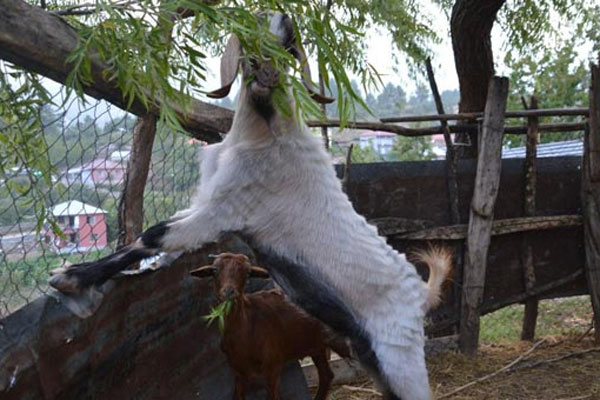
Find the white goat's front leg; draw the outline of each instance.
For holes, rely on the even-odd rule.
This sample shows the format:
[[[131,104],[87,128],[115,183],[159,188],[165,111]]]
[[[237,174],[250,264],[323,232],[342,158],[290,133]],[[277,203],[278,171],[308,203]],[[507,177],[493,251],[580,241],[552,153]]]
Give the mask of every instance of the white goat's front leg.
[[[223,201],[212,207],[215,202],[210,202],[206,206],[195,209],[191,209],[188,215],[172,221],[161,222],[143,232],[134,243],[108,256],[93,262],[77,264],[66,269],[56,270],[48,283],[61,292],[76,293],[89,286],[101,284],[133,263],[154,255],[161,251],[192,250],[200,247],[204,244],[215,241],[225,232],[240,230],[242,226],[242,219],[235,217],[232,213],[233,208],[229,206],[227,201]]]
[[[232,212],[233,209],[227,206],[227,204],[221,204],[220,206],[212,207],[203,207],[195,210],[185,217],[167,223],[162,230],[155,232],[160,236],[154,236],[150,233],[146,233],[142,234],[136,243],[142,246],[151,246],[167,252],[183,250],[188,251],[196,249],[207,243],[217,241],[222,234],[227,232],[238,231],[243,228],[243,218]]]

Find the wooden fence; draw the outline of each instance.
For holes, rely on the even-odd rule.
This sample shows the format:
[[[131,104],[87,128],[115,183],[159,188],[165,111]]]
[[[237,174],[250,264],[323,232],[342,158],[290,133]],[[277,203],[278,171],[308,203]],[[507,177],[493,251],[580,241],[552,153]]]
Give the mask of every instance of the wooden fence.
[[[479,316],[483,313],[514,302],[528,301],[523,337],[532,338],[535,324],[536,298],[584,292],[581,283],[584,275],[593,304],[596,327],[600,326],[600,74],[598,66],[593,66],[589,109],[537,110],[533,100],[528,110],[504,112],[507,82],[500,78],[493,78],[487,106],[483,114],[445,114],[438,100],[438,115],[348,123],[349,128],[385,130],[406,136],[419,136],[443,133],[448,146],[441,189],[432,196],[444,196],[446,212],[443,220],[431,218],[435,225],[427,226],[429,220],[391,221],[392,210],[372,217],[388,217],[386,229],[400,229],[409,226],[431,229],[427,231],[417,229],[390,237],[390,241],[401,250],[408,241],[419,239],[455,241],[456,263],[454,300],[444,326],[451,328],[459,320],[461,348],[472,355],[477,347]],[[18,0],[10,0],[0,11],[0,58],[62,83],[68,74],[68,67],[64,61],[77,44],[77,33],[56,16]],[[579,186],[575,188],[554,176],[552,182],[564,186],[543,192],[543,162],[535,158],[535,139],[539,133],[565,131],[585,130],[584,162],[576,173]],[[146,175],[135,173],[149,160],[143,149],[152,145],[155,128],[152,115],[157,110],[147,110],[135,98],[128,110],[140,117],[124,190],[128,197],[121,202],[121,224],[123,244],[141,230],[139,199],[143,195]],[[231,124],[232,112],[209,104],[193,100],[191,110],[175,110],[192,135],[211,142],[218,141]],[[503,133],[528,135],[528,156],[518,175],[526,177],[513,186],[507,186],[502,174],[509,163],[501,163],[500,139]],[[460,132],[480,132],[483,138],[478,163],[461,164],[456,158],[450,134]],[[104,78],[102,65],[95,61],[91,65],[94,81],[84,88],[87,94],[127,109],[122,93]],[[352,192],[363,189],[352,186],[352,180],[360,179],[360,168],[351,172],[348,192],[370,203],[376,195],[376,202],[389,204],[393,210],[396,197],[418,184],[395,184],[365,193]],[[424,197],[404,198],[411,209],[410,217],[427,214],[437,200],[427,196],[431,188],[425,188],[420,192]],[[586,118],[579,122],[543,124],[537,122],[539,116],[577,115]],[[540,275],[539,268],[559,261],[562,268],[574,266],[574,271],[555,277],[546,270]],[[504,289],[516,276],[521,284],[510,285],[519,292],[493,297],[495,281]],[[572,206],[576,198],[576,207],[561,211],[544,208],[554,201],[547,197],[559,197]],[[397,123],[417,121],[440,121],[440,126],[420,129],[405,127]],[[504,119],[527,118],[527,126],[505,126]],[[309,121],[310,126],[339,126],[339,121]],[[572,170],[555,170],[572,184]],[[503,196],[519,198],[509,206],[502,207]],[[468,182],[461,180],[462,165],[468,165]],[[430,75],[434,99],[439,99],[432,74]],[[511,222],[504,218],[515,210],[521,211]],[[449,120],[462,120],[460,125],[448,125]],[[436,163],[428,163],[426,168],[438,168]],[[596,340],[600,343],[600,330],[596,329]],[[356,205],[361,212],[361,200]],[[383,168],[379,165],[367,168]]]

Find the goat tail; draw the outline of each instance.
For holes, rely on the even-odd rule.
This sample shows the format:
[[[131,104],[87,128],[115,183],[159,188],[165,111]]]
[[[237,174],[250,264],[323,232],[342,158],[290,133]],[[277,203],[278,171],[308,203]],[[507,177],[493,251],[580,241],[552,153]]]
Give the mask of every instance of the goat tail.
[[[427,284],[427,288],[428,292],[424,308],[426,312],[438,306],[441,301],[442,286],[448,277],[452,269],[452,253],[448,248],[439,246],[431,246],[427,249],[419,250],[414,253],[414,259],[427,265],[429,269],[430,275]]]

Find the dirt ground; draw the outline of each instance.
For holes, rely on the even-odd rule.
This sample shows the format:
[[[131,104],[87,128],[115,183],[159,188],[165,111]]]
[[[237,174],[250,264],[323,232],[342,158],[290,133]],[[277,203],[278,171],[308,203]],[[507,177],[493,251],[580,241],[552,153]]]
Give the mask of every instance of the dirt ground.
[[[594,347],[592,336],[557,336],[544,338],[530,353],[526,354],[534,345],[529,342],[517,342],[502,344],[481,345],[479,356],[471,359],[455,352],[442,353],[428,360],[428,365],[432,388],[436,399],[471,400],[600,400],[600,347]],[[371,400],[382,398],[373,392],[374,388],[371,382],[363,380],[347,385],[334,388],[330,396],[331,400]],[[446,395],[460,387],[501,369],[525,354],[524,358],[515,364],[512,368],[471,386],[452,395]],[[553,359],[567,356],[559,361]]]

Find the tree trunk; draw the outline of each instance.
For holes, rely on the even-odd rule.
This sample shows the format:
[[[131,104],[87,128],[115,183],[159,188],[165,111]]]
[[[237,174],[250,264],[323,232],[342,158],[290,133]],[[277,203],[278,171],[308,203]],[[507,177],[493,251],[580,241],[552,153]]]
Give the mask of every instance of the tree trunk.
[[[456,0],[452,10],[451,21],[451,32],[453,49],[456,68],[459,80],[460,94],[459,112],[480,112],[484,110],[487,94],[488,83],[494,74],[493,57],[491,43],[491,30],[498,11],[506,0]],[[460,134],[457,141],[471,144],[457,149],[460,158],[477,158],[477,133]]]
[[[139,118],[133,131],[133,139],[132,146],[123,188],[118,209],[118,221],[119,231],[117,248],[127,245],[133,242],[137,235],[142,232],[144,215],[143,208],[144,192],[150,166],[153,145],[156,132],[156,116],[149,114]]]

